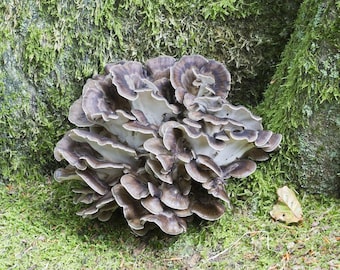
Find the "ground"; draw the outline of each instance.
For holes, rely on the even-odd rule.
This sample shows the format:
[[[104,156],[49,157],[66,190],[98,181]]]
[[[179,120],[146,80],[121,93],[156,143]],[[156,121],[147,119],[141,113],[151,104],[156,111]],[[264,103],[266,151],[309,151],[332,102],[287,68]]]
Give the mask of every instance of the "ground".
[[[94,220],[85,220],[75,215],[76,208],[72,203],[72,199],[68,191],[46,177],[45,183],[28,187],[24,185],[1,187],[2,207],[0,211],[0,252],[7,255],[0,257],[0,269],[335,269],[340,268],[339,227],[340,217],[338,200],[303,194],[298,195],[303,208],[304,218],[302,223],[288,226],[272,220],[267,212],[262,215],[254,215],[246,208],[239,207],[227,212],[218,222],[203,222],[197,219],[190,224],[187,232],[179,236],[167,236],[159,231],[154,231],[144,237],[137,237],[132,234],[120,213],[116,214],[111,221],[104,223]]]

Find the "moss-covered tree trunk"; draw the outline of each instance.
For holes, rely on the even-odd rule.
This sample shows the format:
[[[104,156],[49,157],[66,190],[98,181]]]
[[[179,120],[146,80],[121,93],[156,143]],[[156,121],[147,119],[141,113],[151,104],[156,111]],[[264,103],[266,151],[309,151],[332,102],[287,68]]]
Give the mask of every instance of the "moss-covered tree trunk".
[[[295,29],[288,44],[283,53],[281,62],[264,96],[264,101],[258,108],[269,128],[281,133],[285,136],[282,145],[281,157],[273,162],[268,172],[268,177],[281,180],[287,183],[295,182],[310,192],[330,194],[336,196],[340,196],[340,94],[339,85],[340,41],[339,30],[340,26],[339,11],[339,4],[332,1],[307,0],[301,5],[295,25]]]

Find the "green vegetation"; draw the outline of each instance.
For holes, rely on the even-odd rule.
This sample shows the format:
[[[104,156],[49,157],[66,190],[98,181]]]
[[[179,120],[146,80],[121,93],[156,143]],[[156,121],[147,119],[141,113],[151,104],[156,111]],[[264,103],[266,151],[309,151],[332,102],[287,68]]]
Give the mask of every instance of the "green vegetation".
[[[83,220],[75,215],[76,208],[72,203],[69,184],[62,186],[48,179],[34,186],[18,185],[0,186],[2,205],[0,213],[0,252],[6,256],[0,256],[0,269],[212,269],[293,269],[302,266],[308,269],[337,269],[339,265],[339,233],[338,226],[340,219],[337,202],[330,199],[299,195],[304,211],[305,220],[300,225],[288,226],[272,221],[268,215],[254,216],[246,209],[238,207],[236,211],[227,213],[218,222],[203,222],[196,220],[190,224],[187,233],[176,237],[167,236],[155,231],[140,239],[132,235],[124,220],[118,213],[108,222],[104,223],[94,220]]]
[[[313,171],[326,171],[312,157],[332,153],[326,161],[331,167],[330,172],[338,170],[338,145],[334,138],[339,126],[339,53],[339,2],[327,1],[305,0],[299,9],[300,1],[267,1],[235,0],[207,1],[144,0],[112,1],[9,0],[0,3],[0,15],[5,19],[0,21],[0,194],[1,200],[0,221],[0,253],[0,269],[226,269],[290,269],[302,266],[313,269],[336,269],[339,265],[339,200],[300,194],[305,219],[300,225],[288,226],[272,221],[268,214],[276,199],[275,189],[285,183],[291,186],[305,186],[313,176],[324,181],[326,177],[338,184],[338,175],[306,174]],[[235,209],[216,222],[193,221],[186,234],[176,237],[168,237],[156,231],[140,239],[133,236],[119,213],[109,222],[103,223],[93,220],[83,220],[75,215],[77,208],[72,202],[72,183],[58,184],[51,179],[52,172],[61,165],[54,161],[53,150],[55,144],[70,126],[67,120],[68,109],[71,103],[78,98],[85,80],[94,74],[102,72],[105,63],[125,59],[142,61],[163,54],[175,56],[198,53],[225,63],[233,76],[232,102],[256,107],[258,114],[263,116],[265,128],[282,133],[284,137],[281,151],[273,156],[270,161],[260,164],[255,174],[247,179],[231,179],[227,188]],[[322,125],[322,114],[329,115],[330,121]],[[325,135],[323,140],[315,138],[315,134]],[[274,72],[281,54],[282,61]],[[303,166],[298,162],[303,156]]]

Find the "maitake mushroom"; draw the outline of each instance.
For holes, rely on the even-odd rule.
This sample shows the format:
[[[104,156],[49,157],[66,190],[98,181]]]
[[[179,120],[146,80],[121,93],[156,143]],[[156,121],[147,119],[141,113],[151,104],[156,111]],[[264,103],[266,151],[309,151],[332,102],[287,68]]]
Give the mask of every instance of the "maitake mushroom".
[[[231,80],[228,70],[219,62],[195,55],[182,57],[178,62],[173,57],[163,56],[149,60],[143,65],[138,62],[129,61],[106,65],[104,75],[98,75],[86,81],[81,98],[75,101],[70,109],[69,120],[78,127],[68,132],[57,144],[54,151],[55,158],[60,161],[64,158],[69,164],[66,168],[57,169],[54,176],[57,181],[72,180],[80,180],[79,188],[72,190],[77,194],[73,202],[88,204],[87,208],[77,213],[81,216],[107,221],[115,210],[121,207],[128,224],[137,235],[143,235],[157,226],[167,234],[176,235],[186,231],[188,218],[194,214],[205,220],[215,220],[221,217],[225,211],[225,204],[229,202],[226,190],[226,179],[232,177],[241,178],[246,177],[255,171],[256,167],[255,161],[262,161],[268,159],[268,154],[278,148],[282,135],[263,130],[260,117],[255,116],[243,106],[234,106],[227,101]]]

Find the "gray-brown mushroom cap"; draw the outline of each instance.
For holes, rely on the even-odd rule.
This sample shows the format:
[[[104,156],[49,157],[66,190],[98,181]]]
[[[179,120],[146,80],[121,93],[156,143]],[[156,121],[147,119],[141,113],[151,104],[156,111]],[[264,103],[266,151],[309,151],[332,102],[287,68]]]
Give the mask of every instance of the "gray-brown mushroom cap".
[[[69,136],[74,142],[85,143],[89,145],[96,151],[102,155],[105,159],[111,162],[118,162],[128,164],[133,164],[136,153],[133,148],[129,147],[124,144],[110,138],[96,134],[92,132],[83,130],[74,129],[69,132]]]
[[[74,102],[71,106],[69,110],[69,116],[68,118],[71,123],[79,127],[89,127],[93,125],[94,123],[88,120],[84,111],[83,112],[82,103],[82,98],[80,98]]]
[[[204,171],[199,169],[195,160],[193,160],[189,163],[185,164],[185,168],[187,172],[190,176],[191,178],[200,183],[204,183],[208,182],[211,176],[211,173],[207,171]]]
[[[87,204],[92,204],[92,203],[97,201],[101,196],[97,193],[93,192],[92,188],[91,190],[90,188],[89,191],[76,189],[71,190],[75,193],[80,193],[79,196],[75,196],[73,200],[73,203],[76,204],[82,203]]]
[[[176,89],[175,95],[178,102],[182,103],[186,94],[189,94],[194,96],[211,95],[219,96],[224,99],[228,96],[231,81],[230,74],[226,68],[222,64],[212,60],[208,60],[199,55],[185,56],[172,66],[170,76],[172,85]]]
[[[160,79],[165,78],[170,79],[170,69],[174,64],[176,61],[176,59],[172,57],[168,56],[161,56],[147,60],[145,64],[146,69],[148,72],[153,81],[156,81]]]
[[[162,193],[160,198],[163,203],[167,206],[173,209],[179,210],[183,210],[188,208],[190,203],[189,197],[185,195],[184,196],[178,186],[165,183],[162,183],[162,184],[160,188]]]
[[[110,191],[102,196],[96,193],[91,193],[91,190],[87,190],[86,188],[81,188],[79,189],[74,189],[73,191],[80,194],[80,195],[77,201],[73,201],[76,203],[82,202],[87,204],[91,204],[91,206],[87,208],[77,212],[76,214],[85,218],[97,218],[101,221],[106,221],[110,219],[113,213],[118,207]]]
[[[87,164],[86,160],[91,159],[95,155],[95,151],[90,147],[86,144],[79,143],[73,140],[70,135],[71,131],[66,133],[62,139],[56,144],[54,151],[54,156],[57,161],[60,161],[64,159],[68,161],[70,165],[78,169],[83,170],[87,169]]]
[[[244,129],[253,130],[261,130],[263,129],[262,124],[262,118],[251,113],[250,110],[240,105],[236,106],[229,103],[223,103],[221,106],[220,110],[214,112],[214,116],[221,118],[227,118],[235,122],[240,126],[244,128]]]
[[[256,164],[254,161],[250,160],[238,160],[228,165],[223,168],[223,172],[224,176],[228,178],[228,177],[243,178],[248,176],[253,173],[256,169]]]
[[[145,77],[145,71],[142,64],[138,62],[133,61],[129,61],[118,65],[114,65],[109,68],[109,71],[112,76],[112,82],[117,88],[118,93],[123,97],[129,100],[135,100],[137,97],[136,89],[144,88],[144,85],[141,79]]]
[[[229,133],[231,138],[237,140],[247,140],[249,142],[253,142],[257,139],[258,135],[258,132],[254,130],[234,130]]]
[[[150,196],[148,196],[148,197],[141,200],[141,203],[143,207],[151,213],[155,215],[159,215],[160,214],[164,211],[164,207],[163,207],[161,202],[159,198]]]
[[[202,187],[206,189],[208,193],[209,194],[210,194],[215,198],[217,198],[223,201],[229,205],[230,207],[230,201],[228,196],[225,190],[226,185],[224,180],[223,179],[219,177],[214,177],[216,178],[212,178],[207,182],[202,184]]]
[[[262,147],[269,141],[273,134],[273,133],[274,132],[265,130],[262,130],[258,131],[258,136],[255,142],[255,145],[258,147]]]
[[[106,184],[99,180],[99,179],[95,173],[88,169],[84,171],[77,170],[76,173],[82,178],[84,182],[96,192],[101,195],[105,195],[108,192],[109,188]]]
[[[135,199],[139,200],[148,196],[149,195],[149,191],[147,185],[141,181],[134,175],[130,174],[126,174],[121,177],[120,180],[121,183],[127,192]]]
[[[280,134],[273,134],[269,140],[265,145],[263,145],[262,149],[267,152],[271,152],[278,148],[280,143],[282,139],[282,135]]]
[[[162,214],[156,215],[147,215],[142,217],[141,220],[145,222],[151,222],[155,223],[159,226],[161,230],[170,235],[177,235],[182,233],[186,231],[187,227],[187,226],[186,222],[182,219],[177,217],[173,212],[168,211],[164,211]]]
[[[173,184],[173,178],[171,173],[163,170],[163,167],[159,161],[157,160],[148,159],[146,163],[145,167],[147,171],[154,174],[156,178],[157,178],[164,182],[169,184]]]
[[[62,182],[66,180],[80,180],[81,178],[76,174],[76,170],[74,166],[68,165],[67,167],[63,168],[58,168],[54,173],[54,179],[59,182]]]
[[[112,188],[112,193],[115,200],[119,206],[123,208],[123,213],[130,227],[135,230],[140,230],[144,229],[144,222],[140,219],[144,216],[148,214],[148,211],[144,208],[142,206],[140,202],[136,200],[134,200],[121,184],[118,184],[113,187]]]
[[[204,202],[197,200],[199,201],[194,201],[194,202],[191,207],[192,214],[193,213],[197,215],[201,218],[206,220],[213,221],[218,219],[224,214],[225,210],[225,208],[223,204],[216,200],[212,200]]]

